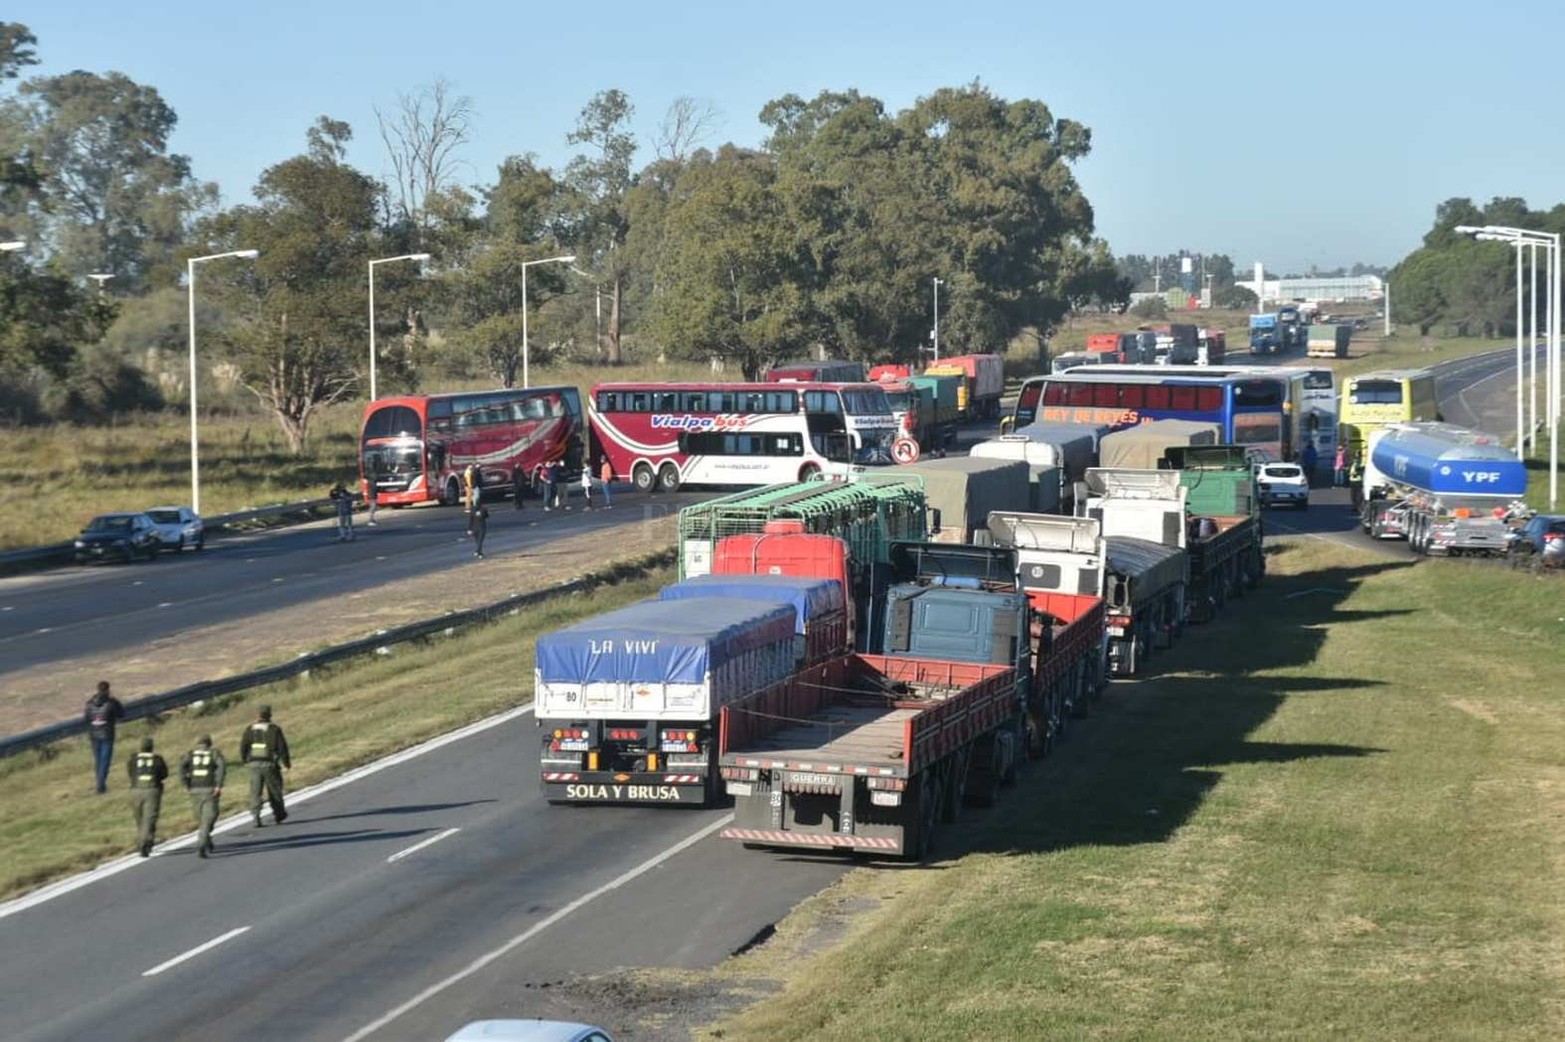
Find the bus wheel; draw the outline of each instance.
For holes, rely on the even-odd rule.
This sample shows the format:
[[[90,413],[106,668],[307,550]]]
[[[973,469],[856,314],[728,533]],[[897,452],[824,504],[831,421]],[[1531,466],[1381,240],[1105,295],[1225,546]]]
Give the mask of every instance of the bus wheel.
[[[445,484],[441,502],[444,506],[455,506],[461,502],[461,490],[457,477],[449,477]]]
[[[679,469],[672,463],[666,463],[659,469],[657,477],[659,491],[673,493],[679,488],[680,480]]]
[[[632,481],[639,492],[652,492],[655,483],[654,472],[650,465],[643,463],[638,463],[632,469]]]
[[[821,475],[821,471],[820,467],[812,463],[807,463],[801,467],[798,476],[798,481],[802,483],[819,480]]]

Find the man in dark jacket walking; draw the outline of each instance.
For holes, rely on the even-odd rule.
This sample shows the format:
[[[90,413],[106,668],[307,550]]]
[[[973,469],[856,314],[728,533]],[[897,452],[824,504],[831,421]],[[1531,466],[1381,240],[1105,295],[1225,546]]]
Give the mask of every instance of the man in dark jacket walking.
[[[124,717],[123,705],[110,694],[110,683],[99,680],[95,694],[85,704],[84,721],[87,725],[94,757],[96,788],[98,794],[106,793],[106,783],[111,763],[117,722]]]
[[[291,769],[291,760],[286,739],[281,728],[272,721],[272,710],[268,704],[259,707],[257,720],[246,729],[241,739],[240,760],[250,766],[250,812],[257,827],[262,826],[261,813],[263,792],[272,809],[276,823],[282,824],[287,818],[283,794],[282,769]]]
[[[352,541],[354,537],[352,513],[354,496],[339,482],[329,491],[329,498],[334,501],[336,510],[338,541]]]
[[[140,750],[126,762],[130,780],[132,809],[138,829],[138,848],[141,858],[149,857],[156,838],[156,828],[160,812],[163,784],[169,773],[164,759],[154,752],[154,740],[148,736],[142,740]]]
[[[470,520],[470,529],[475,543],[474,556],[480,559],[484,557],[483,549],[486,536],[489,513],[488,508],[480,502],[473,507]]]

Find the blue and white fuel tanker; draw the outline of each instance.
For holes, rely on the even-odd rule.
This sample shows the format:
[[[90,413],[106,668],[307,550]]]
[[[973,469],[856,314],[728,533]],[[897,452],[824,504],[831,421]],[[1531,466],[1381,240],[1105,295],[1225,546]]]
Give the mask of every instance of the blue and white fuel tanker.
[[[788,677],[795,669],[796,615],[786,594],[767,600],[718,597],[636,603],[542,636],[537,640],[534,713],[542,733],[540,764],[543,793],[550,803],[663,803],[710,804],[723,790],[715,765],[717,717],[724,705]]]
[[[1495,435],[1437,422],[1395,424],[1371,433],[1369,460],[1364,468],[1361,520],[1364,530],[1374,538],[1407,538],[1414,553],[1458,556],[1504,554],[1507,528],[1501,517],[1507,507],[1525,494],[1528,482],[1525,464]]]

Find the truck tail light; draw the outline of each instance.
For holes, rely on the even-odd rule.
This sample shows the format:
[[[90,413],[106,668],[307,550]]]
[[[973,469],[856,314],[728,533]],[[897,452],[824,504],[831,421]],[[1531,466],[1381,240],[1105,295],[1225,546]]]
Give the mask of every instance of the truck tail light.
[[[663,752],[679,752],[692,753],[700,751],[699,738],[699,731],[679,729],[662,731],[660,735],[660,747]]]
[[[643,732],[639,729],[611,729],[608,733],[608,738],[613,741],[620,741],[635,742],[643,739]]]

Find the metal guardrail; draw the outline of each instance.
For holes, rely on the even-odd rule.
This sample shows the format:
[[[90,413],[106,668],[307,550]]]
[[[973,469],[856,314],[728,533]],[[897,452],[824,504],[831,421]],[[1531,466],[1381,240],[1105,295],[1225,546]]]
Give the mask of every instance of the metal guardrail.
[[[308,673],[312,669],[374,652],[381,648],[455,630],[465,626],[488,621],[557,598],[588,591],[605,584],[643,576],[653,569],[673,563],[677,556],[671,547],[625,570],[609,574],[592,574],[538,590],[515,594],[485,606],[448,613],[379,632],[370,636],[301,655],[289,662],[218,680],[199,682],[125,703],[125,721],[149,717],[204,701]],[[85,721],[78,719],[55,724],[0,740],[0,759],[87,732]]]
[[[208,534],[251,521],[270,517],[312,512],[333,505],[329,497],[301,502],[257,508],[203,519]],[[0,574],[7,574],[21,566],[45,563],[67,563],[73,558],[74,540],[0,553]]]

